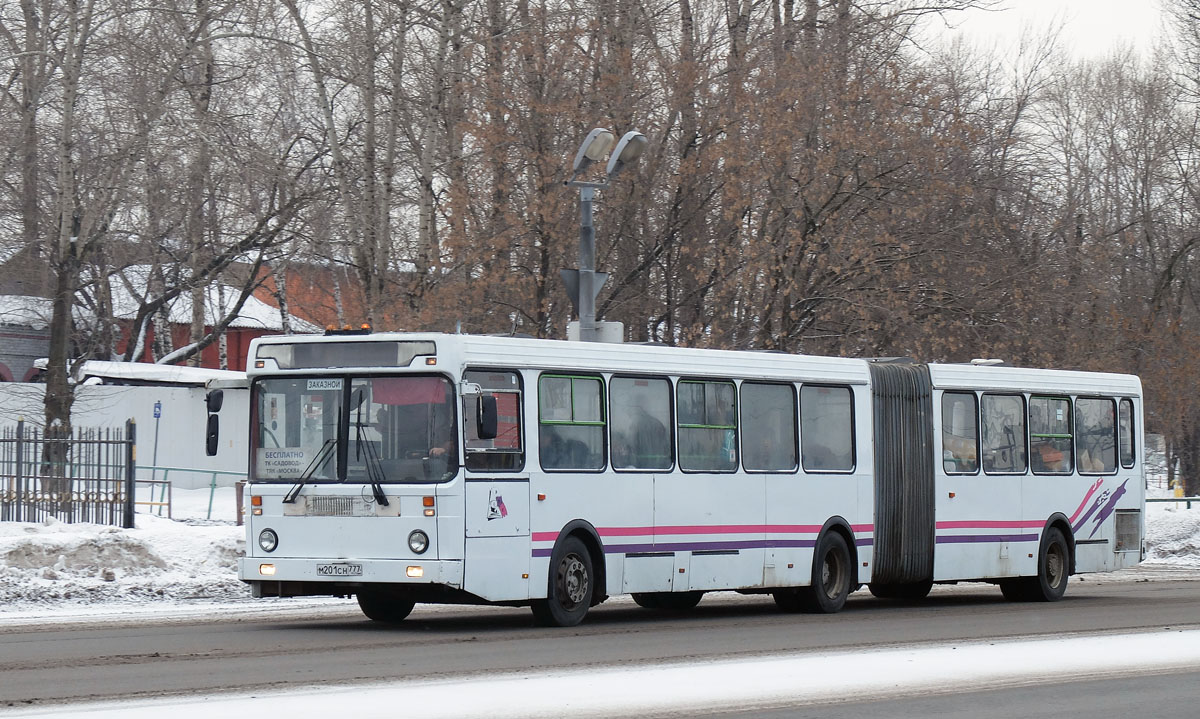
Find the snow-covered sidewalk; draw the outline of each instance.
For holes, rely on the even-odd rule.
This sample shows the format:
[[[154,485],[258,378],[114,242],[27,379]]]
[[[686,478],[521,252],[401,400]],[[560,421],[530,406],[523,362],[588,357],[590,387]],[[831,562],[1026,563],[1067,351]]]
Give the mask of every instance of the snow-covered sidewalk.
[[[0,522],[0,622],[42,617],[47,619],[120,614],[124,609],[144,619],[148,613],[249,612],[265,610],[263,603],[250,599],[248,588],[236,578],[236,562],[244,547],[243,528],[235,525],[235,499],[231,488],[219,488],[212,499],[212,519],[208,519],[210,490],[176,490],[173,500],[173,519],[138,513],[136,529],[129,530],[90,524],[67,524],[53,520],[41,524]],[[1152,503],[1147,505],[1147,538],[1150,556],[1136,572],[1143,578],[1200,577],[1200,506]],[[272,601],[271,611],[356,610],[353,601],[330,599]]]

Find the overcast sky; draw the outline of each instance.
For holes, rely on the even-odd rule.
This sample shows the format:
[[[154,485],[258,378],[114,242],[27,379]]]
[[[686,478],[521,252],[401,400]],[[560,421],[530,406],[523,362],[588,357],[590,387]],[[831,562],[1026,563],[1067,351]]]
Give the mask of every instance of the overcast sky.
[[[1080,59],[1101,58],[1122,43],[1129,44],[1142,51],[1147,51],[1164,31],[1163,0],[1005,0],[1001,6],[1007,9],[995,12],[973,11],[949,14],[946,19],[956,28],[947,34],[962,33],[966,39],[986,46],[995,43],[998,49],[1014,48],[1022,32],[1044,33],[1048,28],[1062,24],[1062,46]]]

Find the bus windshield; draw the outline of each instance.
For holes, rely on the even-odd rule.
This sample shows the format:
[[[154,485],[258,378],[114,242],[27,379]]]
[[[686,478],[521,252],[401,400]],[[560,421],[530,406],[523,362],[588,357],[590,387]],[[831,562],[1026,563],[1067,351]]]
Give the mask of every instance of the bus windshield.
[[[441,376],[325,377],[266,378],[255,383],[253,400],[255,412],[253,473],[256,481],[303,482],[439,482],[451,478],[458,469],[453,386]]]

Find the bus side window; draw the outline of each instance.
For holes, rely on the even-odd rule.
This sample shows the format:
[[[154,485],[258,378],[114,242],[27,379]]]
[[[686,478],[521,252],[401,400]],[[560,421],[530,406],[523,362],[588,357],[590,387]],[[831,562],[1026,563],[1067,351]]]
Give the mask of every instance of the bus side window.
[[[973,392],[945,392],[942,396],[942,458],[944,471],[949,474],[975,474],[979,469],[978,453],[978,426],[976,398]]]
[[[614,376],[610,382],[610,404],[611,459],[614,469],[661,470],[670,469],[673,464],[673,449],[670,429],[671,422],[670,385],[667,379]]]
[[[606,425],[604,411],[602,380],[598,377],[544,374],[539,379],[538,395],[539,407],[539,457],[542,468],[549,470],[602,470],[605,465],[604,438]]]
[[[1136,453],[1134,441],[1133,403],[1131,399],[1125,398],[1120,400],[1119,408],[1120,448],[1120,457],[1121,467],[1130,468],[1134,467],[1136,459]]]
[[[464,381],[480,385],[484,393],[495,398],[497,407],[497,436],[493,439],[479,439],[476,432],[478,404],[475,397],[464,397],[462,409],[466,455],[465,464],[469,470],[496,471],[520,471],[524,466],[524,436],[521,425],[522,409],[522,397],[520,377],[517,372],[492,370],[469,370],[463,373]]]
[[[801,433],[801,462],[805,472],[851,472],[855,466],[853,396],[850,387],[840,386],[806,385],[801,388],[800,399]]]
[[[742,431],[743,467],[748,471],[794,472],[797,467],[797,417],[795,389],[790,385],[747,382],[742,382],[740,407]]]
[[[1076,425],[1077,463],[1080,472],[1090,474],[1115,472],[1117,467],[1116,446],[1116,406],[1113,400],[1105,398],[1079,398],[1076,402]]]
[[[1025,474],[1027,466],[1026,435],[1024,397],[1020,395],[1006,395],[984,394],[981,401],[982,429],[982,462],[984,472],[988,474]]]
[[[1059,397],[1033,396],[1029,398],[1030,463],[1035,474],[1062,474],[1071,472],[1073,467],[1072,432],[1070,398]]]
[[[677,387],[677,400],[680,468],[684,470],[729,472],[736,471],[738,464],[737,442],[736,387],[731,381],[681,380]]]

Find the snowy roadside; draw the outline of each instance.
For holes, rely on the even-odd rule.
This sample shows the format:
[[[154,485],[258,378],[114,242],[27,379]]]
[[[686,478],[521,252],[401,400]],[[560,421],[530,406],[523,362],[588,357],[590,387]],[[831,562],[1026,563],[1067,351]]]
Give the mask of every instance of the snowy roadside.
[[[52,621],[85,620],[90,617],[118,621],[126,614],[130,621],[198,614],[251,615],[269,611],[273,616],[300,616],[358,612],[353,601],[334,599],[273,600],[269,606],[250,598],[248,588],[236,578],[236,562],[245,547],[243,529],[235,525],[233,489],[219,487],[212,501],[212,519],[208,519],[209,490],[176,490],[173,499],[173,519],[138,513],[136,529],[128,530],[88,524],[0,522],[0,623],[22,622],[35,618]],[[1084,581],[1151,581],[1169,579],[1200,579],[1200,506],[1154,503],[1147,505],[1148,558],[1140,567],[1109,575],[1084,575]],[[1150,496],[1166,496],[1164,491],[1151,490]]]

